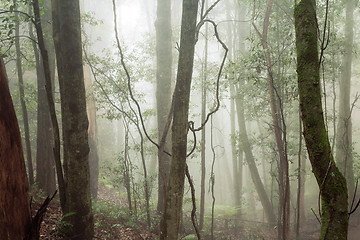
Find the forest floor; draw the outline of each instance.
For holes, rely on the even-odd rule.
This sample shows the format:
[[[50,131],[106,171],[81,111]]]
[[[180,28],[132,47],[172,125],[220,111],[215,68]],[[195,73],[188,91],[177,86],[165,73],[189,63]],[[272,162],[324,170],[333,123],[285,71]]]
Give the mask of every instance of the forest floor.
[[[154,240],[159,239],[157,231],[151,232],[147,230],[145,223],[139,222],[131,225],[127,220],[120,217],[116,218],[110,217],[108,213],[104,212],[100,208],[94,215],[95,228],[94,229],[94,239],[123,240]],[[277,229],[269,227],[261,223],[244,221],[240,223],[243,227],[237,230],[230,228],[225,224],[216,224],[215,239],[238,240],[273,240],[277,239]],[[42,222],[40,233],[40,239],[66,239],[61,236],[60,226],[67,223],[61,220],[62,214],[59,201],[56,197],[50,204]],[[302,240],[312,240],[319,239],[319,224],[315,219],[310,222],[306,222],[302,229]],[[99,186],[99,191],[98,202],[105,202],[111,204],[122,204],[126,207],[126,202],[118,198],[114,198],[114,191],[103,186]],[[360,231],[359,224],[350,223],[348,239],[353,240],[360,239]],[[32,209],[38,209],[44,200],[44,197],[33,197]],[[196,239],[190,228],[183,231],[182,239]],[[203,235],[202,239],[211,239],[209,233]],[[290,239],[296,239],[293,232]]]

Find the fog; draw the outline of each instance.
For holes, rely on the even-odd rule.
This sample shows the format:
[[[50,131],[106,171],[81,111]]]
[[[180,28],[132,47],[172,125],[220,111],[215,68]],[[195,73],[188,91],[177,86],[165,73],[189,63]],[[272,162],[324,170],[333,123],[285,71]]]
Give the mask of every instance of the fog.
[[[320,239],[320,192],[309,158],[304,138],[300,112],[293,10],[294,1],[287,0],[271,1],[255,1],[210,0],[185,2],[199,2],[196,32],[187,124],[186,160],[191,180],[185,176],[185,167],[179,170],[184,178],[184,189],[172,195],[182,194],[181,220],[178,239],[208,239]],[[180,40],[183,1],[171,0],[171,11],[161,15],[156,8],[162,0],[124,0],[120,1],[100,0],[80,0],[84,79],[88,84],[86,90],[86,100],[88,112],[90,154],[98,155],[95,161],[90,159],[90,189],[96,185],[92,200],[96,226],[102,223],[97,217],[103,215],[112,219],[108,228],[103,231],[124,226],[149,233],[149,239],[159,239],[162,229],[160,223],[171,203],[172,190],[171,165],[178,161],[172,152],[179,143],[172,135],[175,128],[172,121],[168,122],[168,114],[176,114],[176,107],[171,111],[172,96],[176,86],[186,66],[179,66],[179,56],[183,46]],[[345,11],[346,4],[333,1],[317,1],[318,35],[318,48],[322,57],[320,64],[320,79],[323,114],[330,146],[336,163],[347,180],[349,192],[349,213],[358,202],[357,180],[360,175],[359,140],[360,121],[358,52],[359,44],[359,8],[352,9],[353,20],[349,20],[350,10]],[[33,168],[26,171],[34,172],[35,178],[39,172],[37,147],[39,135],[37,129],[39,100],[36,61],[29,37],[15,36],[15,32],[6,33],[14,13],[5,11],[12,4],[8,1],[1,0],[0,4],[1,32],[0,54],[4,60],[9,80],[9,84],[26,153],[25,122],[28,120]],[[62,99],[55,64],[56,60],[52,57],[55,107],[61,130]],[[20,39],[24,84],[19,86],[14,39]],[[359,218],[357,210],[350,218],[348,239],[358,239]],[[24,87],[28,117],[25,121],[20,99],[20,88]],[[29,36],[28,20],[20,17],[20,36]],[[42,21],[48,41],[52,41],[51,28],[53,20]],[[168,29],[157,29],[160,24],[165,24],[171,22],[171,37],[167,37]],[[28,5],[22,2],[18,4],[19,11],[28,12]],[[289,180],[289,200],[284,197],[287,191],[283,185]],[[163,144],[160,139],[167,126],[169,131]],[[108,239],[126,239],[117,236],[115,229]],[[44,7],[43,18],[52,12]],[[158,49],[166,49],[169,43],[172,49],[167,53]],[[46,44],[49,51],[55,53],[54,46]],[[169,74],[165,71],[167,62],[170,67]],[[169,188],[162,191],[164,182]],[[90,144],[93,135],[95,144]],[[115,26],[114,11],[117,17]],[[52,1],[44,0],[47,5]],[[284,237],[287,228],[289,233]]]

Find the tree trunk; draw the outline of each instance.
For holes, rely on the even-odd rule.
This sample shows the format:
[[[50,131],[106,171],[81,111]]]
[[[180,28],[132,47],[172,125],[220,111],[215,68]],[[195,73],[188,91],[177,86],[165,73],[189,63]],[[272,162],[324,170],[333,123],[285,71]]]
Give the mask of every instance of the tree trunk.
[[[56,16],[57,26],[59,31],[58,40],[59,48],[56,48],[56,53],[61,62],[58,62],[58,72],[60,84],[62,119],[63,144],[64,156],[64,174],[66,185],[66,194],[65,213],[76,213],[65,218],[72,226],[69,235],[73,239],[92,239],[93,233],[93,217],[91,209],[90,178],[89,160],[88,127],[88,122],[86,110],[86,99],[84,81],[82,58],[80,15],[79,1],[69,0],[57,0]]]
[[[245,123],[243,96],[240,92],[240,94],[236,100],[236,106],[238,117],[239,123],[240,121],[239,128],[240,142],[245,154],[245,158],[248,164],[250,171],[251,177],[260,200],[264,209],[265,213],[267,219],[270,224],[276,224],[276,217],[273,210],[272,206],[260,177],[252,151],[252,147],[251,146],[247,135],[247,131]]]
[[[20,134],[17,120],[14,108],[8,86],[7,79],[5,73],[5,67],[3,64],[1,56],[0,59],[0,210],[0,239],[5,240],[21,240],[26,239],[30,229],[31,221],[31,217],[26,172]]]
[[[353,168],[352,149],[352,126],[350,104],[350,99],[352,59],[354,27],[354,15],[355,4],[353,0],[347,0],[345,7],[346,14],[345,27],[345,32],[343,64],[342,72],[340,81],[338,121],[336,139],[336,158],[335,158],[337,165],[347,180],[348,188],[348,192],[351,200],[354,193],[355,184]]]
[[[234,77],[232,73],[230,81],[230,93],[231,97],[230,101],[230,107],[231,129],[231,141],[232,161],[233,173],[234,201],[234,205],[237,209],[237,217],[235,218],[240,218],[241,214],[241,198],[242,180],[241,182],[242,175],[242,171],[240,173],[240,167],[242,169],[242,163],[238,161],[242,158],[242,149],[237,149],[237,146],[241,147],[241,144],[237,144],[235,133],[236,133],[235,126],[235,114],[236,116],[235,108],[235,104],[236,94],[234,84]],[[235,223],[236,227],[238,225],[238,221],[236,219]],[[238,122],[240,128],[240,119]]]
[[[312,168],[319,187],[321,198],[321,232],[320,239],[330,239],[334,240],[347,239],[348,221],[348,195],[347,191],[346,180],[337,167],[333,158],[325,126],[321,100],[320,78],[319,67],[320,66],[318,52],[318,28],[316,14],[316,4],[315,0],[301,0],[295,2],[294,13],[296,38],[297,64],[298,84],[302,117],[304,129],[304,136]]]
[[[272,63],[267,41],[268,41],[267,36],[270,16],[274,0],[269,0],[267,5],[267,9],[265,15],[263,27],[262,40],[263,50],[264,48],[267,67],[267,77],[269,92],[271,112],[272,114],[273,125],[276,143],[279,155],[280,164],[279,173],[279,213],[278,219],[279,223],[279,239],[285,240],[289,238],[290,230],[290,189],[288,167],[288,162],[284,138],[282,137],[282,133],[286,134],[286,130],[281,128],[283,120],[284,121],[279,104],[279,96],[274,92],[276,91],[274,83]]]
[[[183,5],[180,46],[179,53],[179,59],[176,85],[174,95],[174,110],[172,132],[172,154],[168,189],[166,203],[165,212],[163,216],[161,230],[161,239],[173,240],[178,238],[178,234],[181,217],[183,196],[187,148],[188,119],[190,90],[192,77],[195,46],[196,23],[198,6],[198,0],[184,0]]]
[[[201,131],[201,140],[200,144],[201,150],[201,172],[200,201],[199,230],[203,229],[205,210],[205,185],[206,179],[205,181],[206,171],[206,127],[205,125]],[[208,26],[205,26],[205,42],[204,65],[202,71],[202,77],[201,82],[202,80],[201,92],[202,96],[201,101],[201,123],[205,122],[206,116],[206,102],[207,92],[206,88],[207,74],[208,68],[207,70],[208,52]]]
[[[128,205],[130,211],[132,214],[132,205],[131,188],[130,167],[131,167],[129,158],[128,157],[129,153],[128,152],[129,147],[128,140],[129,130],[127,125],[126,123],[124,124],[125,128],[124,155],[124,170],[123,174],[124,178],[124,185],[126,189],[127,193]]]
[[[298,160],[298,164],[297,175],[298,179],[297,183],[298,183],[297,195],[296,220],[296,224],[295,229],[296,235],[296,239],[300,239],[300,230],[302,222],[304,222],[305,218],[304,205],[305,181],[306,176],[305,171],[306,171],[305,160],[304,152],[302,148],[302,124],[300,110],[299,108],[299,143]]]
[[[232,166],[232,171],[233,179],[232,183],[233,189],[233,203],[236,210],[235,222],[235,226],[237,229],[239,221],[238,220],[241,216],[241,198],[242,180],[241,182],[242,174],[242,169],[239,171],[242,166],[240,162],[239,164],[239,159],[241,159],[243,154],[241,150],[236,148],[241,146],[236,140],[235,134],[236,134],[235,120],[236,116],[235,107],[235,100],[236,96],[235,89],[235,69],[231,68],[229,75],[230,97],[230,118],[231,140]],[[227,31],[227,35],[233,37],[229,37],[228,43],[229,53],[229,57],[233,63],[234,60],[235,44],[236,40],[242,36],[237,36],[236,29],[233,29],[233,25],[228,24]],[[226,1],[226,14],[228,19],[232,18],[231,17],[231,10],[230,1]],[[234,13],[237,14],[237,12]]]
[[[42,59],[43,66],[44,70],[45,82],[45,86],[48,103],[53,130],[52,128],[54,143],[53,150],[56,168],[57,177],[58,181],[60,197],[60,201],[62,209],[64,210],[66,200],[65,197],[65,186],[60,156],[60,139],[59,128],[55,109],[55,105],[52,92],[52,85],[48,54],[46,50],[45,45],[41,24],[40,13],[40,9],[38,0],[33,0],[33,4],[35,20],[35,26],[37,34],[38,43]]]
[[[31,148],[29,128],[29,124],[27,108],[25,101],[24,85],[23,76],[21,57],[20,43],[19,40],[21,38],[17,37],[20,36],[19,29],[20,20],[18,14],[20,13],[16,12],[15,13],[15,36],[16,58],[16,64],[17,68],[18,80],[20,96],[20,101],[22,110],[22,114],[24,126],[25,140],[26,152],[27,164],[28,170],[29,184],[32,185],[34,184],[34,180],[33,169]],[[13,2],[15,6],[18,6],[17,5],[17,1],[15,0]],[[17,7],[14,8],[17,12]]]
[[[32,46],[34,51],[36,63],[37,83],[38,96],[37,115],[37,141],[36,164],[36,181],[39,187],[45,191],[49,195],[53,193],[56,189],[55,171],[55,167],[53,147],[53,131],[51,122],[50,113],[45,85],[44,67],[41,63],[42,60],[39,55],[38,48],[35,42],[32,42]],[[32,23],[29,23],[29,33],[30,37],[34,39],[33,28]],[[31,1],[29,1],[29,15],[32,15],[32,10]],[[46,19],[41,19],[46,22],[49,16],[48,11],[45,16],[47,16]],[[54,69],[50,67],[50,71],[53,73]],[[49,7],[46,9],[50,9]]]
[[[96,200],[98,193],[98,187],[99,165],[99,159],[97,147],[97,135],[96,112],[96,105],[95,100],[93,96],[91,96],[93,92],[90,67],[86,64],[84,71],[85,86],[88,97],[87,111],[87,115],[89,120],[89,124],[88,131],[89,138],[88,138],[90,150],[89,155],[90,177],[90,188],[92,197]]]
[[[157,0],[157,19],[155,24],[156,30],[156,53],[157,57],[156,88],[157,112],[158,135],[159,143],[162,138],[165,127],[168,120],[168,116],[170,109],[172,93],[171,89],[172,77],[172,51],[171,40],[172,36],[171,23],[171,1],[167,0]],[[160,151],[158,154],[159,167],[158,178],[158,202],[157,211],[163,213],[165,205],[166,185],[168,179],[170,164],[170,156]],[[170,137],[167,137],[164,149],[165,151],[169,152],[171,144]]]

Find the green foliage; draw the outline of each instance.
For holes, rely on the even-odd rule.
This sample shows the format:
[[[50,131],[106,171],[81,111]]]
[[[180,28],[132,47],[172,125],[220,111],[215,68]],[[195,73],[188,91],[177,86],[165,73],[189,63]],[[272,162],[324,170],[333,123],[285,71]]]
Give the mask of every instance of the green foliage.
[[[139,215],[134,212],[129,210],[129,208],[118,203],[107,201],[95,201],[93,204],[93,214],[100,217],[101,220],[103,218],[112,220],[119,223],[110,225],[112,226],[107,225],[107,227],[112,228],[121,225],[137,228],[146,222],[146,212],[142,211]],[[154,216],[152,220],[155,224],[159,221],[158,217]],[[101,225],[106,224],[107,221],[101,221],[94,224]]]
[[[190,234],[180,239],[187,240],[194,240],[198,239],[196,235],[194,234]]]
[[[70,212],[65,214],[58,220],[57,224],[57,228],[58,230],[53,234],[56,236],[58,236],[65,237],[67,233],[71,232],[73,226],[66,218],[70,217],[76,214],[75,212]]]
[[[255,232],[245,232],[244,236],[243,236],[245,240],[253,240],[264,239],[264,235],[263,237],[262,235]]]
[[[103,216],[111,219],[115,219],[123,218],[130,215],[129,209],[126,207],[120,205],[113,202],[105,201],[94,201],[93,206],[93,214]]]
[[[353,149],[352,154],[353,158],[353,162],[354,166],[353,167],[355,181],[357,179],[360,179],[360,154]]]
[[[28,115],[29,126],[31,143],[35,143],[36,138],[37,124],[37,91],[35,83],[29,82],[25,83],[24,84],[24,99],[26,104]],[[19,122],[19,125],[21,136],[25,136],[24,132],[23,115],[23,114],[20,102],[20,95],[18,86],[14,86],[14,88],[11,92],[17,117]],[[15,84],[18,85],[19,83]]]
[[[0,1],[0,43],[1,41],[0,48],[0,53],[6,52],[11,46],[15,38],[20,36],[14,36],[15,28],[15,11],[18,13],[20,25],[26,23],[30,22],[34,17],[27,15],[28,9],[28,0],[17,0],[15,5],[13,1]]]

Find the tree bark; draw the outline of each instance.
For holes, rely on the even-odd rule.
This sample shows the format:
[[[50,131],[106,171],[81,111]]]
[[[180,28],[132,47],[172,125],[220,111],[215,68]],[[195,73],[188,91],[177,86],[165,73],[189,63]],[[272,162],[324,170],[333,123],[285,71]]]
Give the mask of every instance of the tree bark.
[[[56,53],[61,62],[58,61],[58,72],[60,84],[62,119],[63,144],[64,156],[64,174],[66,185],[66,192],[65,213],[76,213],[65,218],[72,226],[69,233],[69,237],[73,239],[92,239],[93,233],[93,217],[91,209],[90,178],[89,160],[88,127],[88,122],[86,110],[86,98],[83,72],[81,34],[79,1],[69,0],[57,0],[57,7],[53,5],[57,11],[55,15],[59,32],[55,37],[59,37],[57,42]]]
[[[321,99],[318,47],[318,29],[316,13],[316,0],[295,0],[294,14],[296,38],[297,64],[298,84],[302,117],[304,129],[304,136],[313,172],[317,181],[319,187],[321,198],[321,232],[320,239],[330,239],[334,240],[347,239],[348,221],[348,195],[347,191],[346,180],[337,167],[333,158],[324,121]]]
[[[174,95],[174,110],[172,132],[172,154],[169,180],[165,212],[163,215],[160,239],[174,240],[178,238],[178,234],[182,210],[182,203],[184,188],[185,168],[186,164],[187,146],[188,120],[190,90],[192,77],[195,46],[196,23],[198,7],[198,0],[183,0],[183,6],[181,32],[177,78]]]
[[[168,120],[168,116],[170,109],[172,93],[172,50],[171,41],[172,37],[171,22],[171,1],[167,0],[157,0],[157,19],[155,23],[156,33],[156,53],[157,57],[156,88],[157,113],[158,135],[159,143],[162,138],[165,127]],[[159,167],[158,178],[158,202],[157,211],[163,213],[165,205],[166,185],[168,179],[170,164],[170,156],[160,151],[158,154]],[[171,144],[171,139],[167,136],[164,148],[165,151],[169,152]]]
[[[26,238],[29,232],[31,224],[31,217],[28,190],[28,186],[24,159],[19,128],[5,73],[5,69],[1,56],[0,58],[0,210],[0,239],[5,240],[22,240]]]

